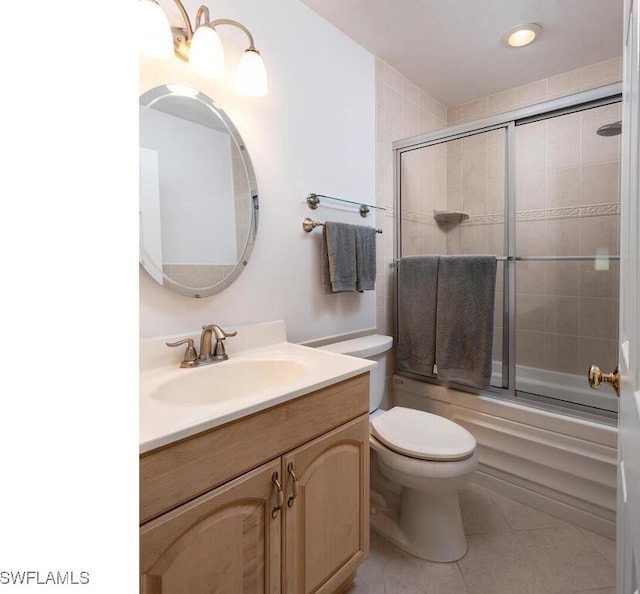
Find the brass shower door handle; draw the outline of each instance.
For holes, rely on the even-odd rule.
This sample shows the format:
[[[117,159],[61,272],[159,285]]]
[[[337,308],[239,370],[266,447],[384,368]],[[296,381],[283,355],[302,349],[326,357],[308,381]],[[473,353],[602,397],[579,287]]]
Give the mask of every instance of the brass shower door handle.
[[[589,369],[588,376],[590,388],[598,389],[602,383],[607,383],[611,385],[615,391],[617,396],[619,397],[620,371],[619,365],[617,365],[613,373],[602,373],[601,369],[596,365],[592,365]]]

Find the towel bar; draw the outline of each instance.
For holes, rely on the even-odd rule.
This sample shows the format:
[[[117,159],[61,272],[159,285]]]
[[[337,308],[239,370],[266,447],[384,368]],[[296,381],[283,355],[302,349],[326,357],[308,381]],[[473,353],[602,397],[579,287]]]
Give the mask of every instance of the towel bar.
[[[303,228],[306,232],[310,232],[316,227],[320,226],[324,226],[324,223],[312,220],[309,218],[305,218],[302,224]],[[382,229],[376,229],[376,233],[383,233]]]
[[[620,255],[585,255],[583,256],[531,256],[527,257],[523,256],[497,256],[496,261],[533,261],[537,262],[552,261],[595,261],[599,260],[608,261],[616,261],[620,260]],[[401,258],[394,258],[392,262],[396,263],[400,262]]]

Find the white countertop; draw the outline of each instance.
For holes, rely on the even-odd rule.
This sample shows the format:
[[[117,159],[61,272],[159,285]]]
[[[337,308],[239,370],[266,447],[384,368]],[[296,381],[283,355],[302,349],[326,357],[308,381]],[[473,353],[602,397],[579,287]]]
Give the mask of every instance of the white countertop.
[[[140,375],[140,453],[145,452],[290,400],[368,371],[378,365],[373,361],[329,352],[284,341],[232,353],[228,350],[229,360],[211,365],[222,366],[238,361],[292,360],[305,365],[305,373],[275,388],[267,388],[251,394],[217,403],[192,406],[163,402],[153,397],[154,392],[160,385],[181,375],[196,373],[209,366],[182,370],[174,361],[168,365],[143,369]]]

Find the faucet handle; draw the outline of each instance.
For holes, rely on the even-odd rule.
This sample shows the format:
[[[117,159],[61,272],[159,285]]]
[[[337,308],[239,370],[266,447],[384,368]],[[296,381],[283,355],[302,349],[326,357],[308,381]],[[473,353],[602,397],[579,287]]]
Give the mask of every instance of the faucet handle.
[[[184,358],[182,362],[180,363],[180,367],[185,368],[193,367],[197,359],[197,353],[195,348],[193,339],[189,338],[186,338],[179,341],[171,343],[167,342],[166,345],[170,347],[176,347],[186,343],[188,345],[185,351]]]

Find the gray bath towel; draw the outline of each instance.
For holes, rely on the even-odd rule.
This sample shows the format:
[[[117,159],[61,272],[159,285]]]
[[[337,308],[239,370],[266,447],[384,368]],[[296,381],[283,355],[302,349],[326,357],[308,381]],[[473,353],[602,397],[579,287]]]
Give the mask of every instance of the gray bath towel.
[[[398,268],[398,339],[397,356],[399,369],[423,375],[433,375],[433,368],[435,361],[436,327],[436,304],[439,256],[412,256],[401,258]]]
[[[376,229],[368,226],[356,225],[355,230],[356,258],[356,288],[358,291],[375,290],[376,270],[376,238],[377,234]]]
[[[493,327],[496,273],[496,257],[491,255],[483,256],[440,256],[438,275],[436,349],[436,361],[438,378],[444,381],[457,382],[481,388],[488,387],[490,382],[492,361]]]
[[[323,286],[325,293],[332,293],[346,291],[355,291],[357,283],[356,256],[356,238],[355,229],[353,225],[327,221],[324,225],[323,230],[322,260]]]

